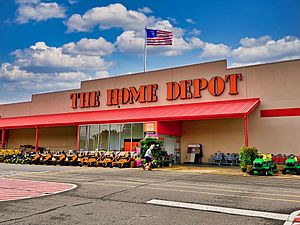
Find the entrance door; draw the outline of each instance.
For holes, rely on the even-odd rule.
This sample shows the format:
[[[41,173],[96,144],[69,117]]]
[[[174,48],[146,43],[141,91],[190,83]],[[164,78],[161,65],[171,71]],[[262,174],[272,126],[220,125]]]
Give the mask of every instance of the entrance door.
[[[171,137],[171,138],[169,137],[167,138],[165,138],[165,149],[169,155],[170,154],[175,155],[175,138]]]

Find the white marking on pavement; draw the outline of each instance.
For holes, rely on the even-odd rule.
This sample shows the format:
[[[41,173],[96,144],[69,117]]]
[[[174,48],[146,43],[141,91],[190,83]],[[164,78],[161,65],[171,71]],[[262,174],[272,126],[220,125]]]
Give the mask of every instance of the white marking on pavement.
[[[285,221],[288,220],[289,216],[288,214],[283,214],[268,212],[249,210],[232,208],[213,206],[210,205],[196,204],[182,202],[170,201],[155,199],[153,199],[146,202],[146,203],[150,204],[166,206],[181,208],[192,209],[214,212],[224,213],[228,214],[245,216],[254,217],[266,218],[268,219],[281,220]]]

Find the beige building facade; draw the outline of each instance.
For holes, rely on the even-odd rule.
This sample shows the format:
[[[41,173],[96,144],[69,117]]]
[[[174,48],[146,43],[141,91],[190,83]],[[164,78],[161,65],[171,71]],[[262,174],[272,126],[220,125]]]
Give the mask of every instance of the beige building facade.
[[[218,61],[147,72],[86,81],[82,81],[80,89],[33,95],[30,102],[0,105],[0,125],[4,147],[9,148],[18,148],[22,145],[33,145],[37,143],[36,137],[38,133],[38,145],[55,150],[83,149],[87,146],[80,146],[81,129],[87,125],[114,124],[112,119],[102,121],[100,117],[87,123],[83,120],[63,123],[57,123],[46,116],[73,116],[90,115],[85,112],[97,113],[110,112],[111,117],[116,111],[134,113],[141,108],[159,110],[171,106],[182,107],[182,116],[169,118],[163,118],[165,122],[176,122],[177,126],[174,133],[165,128],[161,132],[157,129],[153,131],[163,136],[167,144],[165,148],[172,153],[174,147],[174,153],[180,153],[180,162],[184,163],[187,159],[187,145],[192,144],[202,144],[205,163],[209,156],[219,151],[226,153],[239,152],[240,147],[245,145],[245,126],[243,118],[224,116],[215,116],[214,111],[207,107],[207,120],[200,116],[189,117],[184,111],[184,106],[210,103],[227,102],[251,99],[259,99],[259,104],[247,117],[249,146],[254,146],[264,153],[279,153],[300,155],[300,86],[300,60],[294,60],[234,68],[227,68],[227,60]],[[115,124],[144,123],[162,121],[163,115],[159,115],[156,121],[154,112],[146,121],[136,119],[120,121]],[[144,137],[146,130],[144,125],[144,131],[131,140]],[[128,139],[124,138],[117,145],[125,147],[121,142]],[[37,118],[44,122],[35,123]]]

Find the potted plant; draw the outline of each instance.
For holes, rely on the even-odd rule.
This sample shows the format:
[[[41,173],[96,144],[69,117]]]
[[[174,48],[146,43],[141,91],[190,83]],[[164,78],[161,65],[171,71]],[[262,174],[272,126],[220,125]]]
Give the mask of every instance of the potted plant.
[[[253,165],[253,162],[256,157],[257,157],[258,151],[255,147],[249,147],[243,146],[240,150],[240,167],[241,167],[243,172],[246,172],[247,170],[247,166],[249,165]]]

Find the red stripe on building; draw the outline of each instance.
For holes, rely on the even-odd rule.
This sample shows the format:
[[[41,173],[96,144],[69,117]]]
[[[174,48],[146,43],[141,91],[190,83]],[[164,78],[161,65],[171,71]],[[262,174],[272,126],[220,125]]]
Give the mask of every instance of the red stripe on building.
[[[261,110],[260,113],[261,117],[279,117],[296,116],[300,116],[300,108],[286,108],[284,109],[277,109]]]

